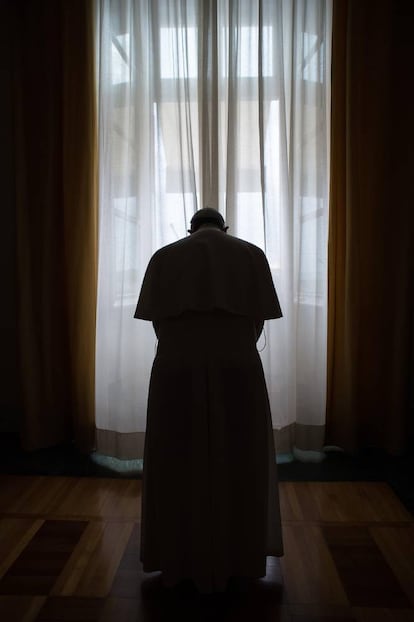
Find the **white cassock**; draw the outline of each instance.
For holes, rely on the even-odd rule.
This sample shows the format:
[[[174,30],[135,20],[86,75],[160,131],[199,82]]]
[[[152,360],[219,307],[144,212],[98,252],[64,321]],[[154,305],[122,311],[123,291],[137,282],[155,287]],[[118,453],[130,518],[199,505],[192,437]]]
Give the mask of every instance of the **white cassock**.
[[[269,402],[261,361],[256,345],[264,320],[282,316],[267,259],[261,249],[252,244],[229,235],[216,228],[208,227],[157,251],[150,260],[144,279],[134,317],[153,321],[159,341],[150,379],[144,457],[142,502],[141,555],[144,571],[162,571],[165,584],[172,585],[185,578],[191,578],[201,593],[223,591],[230,576],[260,577],[266,575],[266,555],[283,556],[277,472]]]

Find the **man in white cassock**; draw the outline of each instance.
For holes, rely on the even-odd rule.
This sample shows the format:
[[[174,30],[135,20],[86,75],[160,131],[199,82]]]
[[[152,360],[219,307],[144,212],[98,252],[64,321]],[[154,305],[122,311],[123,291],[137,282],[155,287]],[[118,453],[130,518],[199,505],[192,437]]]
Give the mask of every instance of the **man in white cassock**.
[[[190,236],[162,248],[153,255],[146,270],[134,317],[152,321],[159,341],[150,380],[144,454],[141,533],[141,560],[145,572],[162,571],[163,585],[171,586],[190,578],[201,593],[224,591],[230,577],[263,577],[266,573],[266,556],[283,556],[277,472],[269,402],[261,360],[256,345],[266,319],[280,318],[282,314],[267,259],[259,247],[228,234],[222,217],[216,209],[204,208],[195,213],[191,221]]]

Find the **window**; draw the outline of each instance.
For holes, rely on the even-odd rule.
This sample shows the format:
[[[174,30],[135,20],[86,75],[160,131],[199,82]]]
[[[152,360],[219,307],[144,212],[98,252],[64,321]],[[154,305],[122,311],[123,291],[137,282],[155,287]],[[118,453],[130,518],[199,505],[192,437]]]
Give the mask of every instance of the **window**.
[[[99,250],[97,332],[97,417],[100,429],[126,432],[145,430],[147,382],[154,354],[154,337],[149,323],[133,321],[133,310],[148,261],[157,249],[184,236],[195,209],[207,205],[218,208],[230,227],[228,232],[261,246],[269,260],[284,317],[266,327],[267,345],[261,355],[268,385],[274,425],[280,428],[298,421],[322,425],[325,411],[326,349],[329,101],[331,12],[332,0],[95,0],[100,8],[98,32],[100,170],[99,179]]]
[[[231,232],[254,243],[265,250],[274,275],[281,269],[281,236],[289,225],[283,222],[282,206],[287,190],[283,185],[286,154],[281,153],[284,138],[281,134],[281,127],[285,128],[287,111],[281,103],[280,86],[283,78],[275,25],[265,21],[259,30],[258,16],[248,11],[239,21],[237,28],[220,22],[220,3],[216,36],[217,62],[216,87],[217,143],[218,207],[225,217],[232,220]],[[151,207],[151,224],[155,249],[183,237],[183,220],[188,224],[194,211],[201,207],[201,170],[202,112],[200,89],[204,60],[197,2],[186,3],[186,26],[174,24],[166,13],[171,3],[162,4],[156,28],[146,42],[152,48],[147,51],[153,74],[152,86],[145,84],[152,109],[153,144],[149,154],[155,189]],[[112,35],[110,71],[113,92],[111,116],[113,130],[111,147],[113,227],[115,232],[114,293],[116,304],[134,304],[140,275],[141,254],[137,250],[142,225],[136,189],[139,183],[136,147],[141,138],[135,126],[137,77],[136,61],[140,53],[135,34],[118,20]],[[325,59],[324,41],[318,32],[303,31],[299,59],[293,75],[303,93],[302,127],[296,134],[297,146],[291,145],[287,164],[300,170],[301,179],[293,230],[300,268],[298,302],[315,301],[324,293],[318,291],[326,266],[326,258],[317,239],[326,237],[325,160],[320,156],[320,116],[315,112],[324,97]],[[238,102],[232,105],[238,119],[233,126],[229,125],[229,84],[236,84]],[[237,157],[237,167],[230,184],[227,180],[230,151]],[[227,194],[232,183],[233,193],[230,210]],[[271,228],[272,235],[265,234]]]

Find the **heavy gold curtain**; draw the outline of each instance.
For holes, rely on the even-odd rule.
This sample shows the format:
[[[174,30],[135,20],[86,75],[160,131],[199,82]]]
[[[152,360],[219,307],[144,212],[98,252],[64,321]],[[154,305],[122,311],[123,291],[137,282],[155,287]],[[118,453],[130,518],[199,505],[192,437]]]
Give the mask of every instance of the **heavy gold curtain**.
[[[22,428],[23,447],[33,449],[72,440],[85,452],[94,445],[94,375],[97,237],[96,170],[97,160],[94,61],[93,2],[81,0],[54,0],[18,1],[13,4],[15,37],[15,85],[16,217],[19,289],[18,306],[18,322],[23,413]]]
[[[410,393],[412,389],[413,309],[412,149],[413,141],[412,106],[408,90],[413,70],[413,9],[409,2],[338,0],[334,2],[333,29],[330,234],[329,239],[328,373],[327,441],[351,451],[371,446],[385,449],[391,453],[402,453],[407,447],[410,434]]]

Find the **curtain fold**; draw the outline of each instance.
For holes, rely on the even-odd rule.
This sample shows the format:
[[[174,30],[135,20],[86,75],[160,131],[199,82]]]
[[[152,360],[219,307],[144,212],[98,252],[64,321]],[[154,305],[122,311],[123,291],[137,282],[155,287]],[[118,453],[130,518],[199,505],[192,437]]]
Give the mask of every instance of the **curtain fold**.
[[[266,0],[238,1],[218,0],[126,0],[121,3],[99,0],[97,58],[99,70],[99,241],[96,370],[96,406],[97,446],[100,451],[125,458],[140,458],[145,430],[148,383],[156,343],[151,324],[132,319],[145,268],[154,250],[185,236],[194,211],[208,204],[221,212],[229,226],[229,233],[253,242],[266,252],[285,317],[265,326],[266,340],[259,343],[265,371],[279,451],[290,451],[295,445],[303,449],[322,449],[326,406],[326,341],[329,105],[331,13],[331,1]]]
[[[73,396],[72,422],[74,438],[78,446],[86,452],[94,446],[95,424],[95,355],[96,321],[98,228],[97,191],[97,120],[96,99],[94,6],[92,0],[64,0],[62,4],[63,42],[63,160],[62,164],[65,256],[67,281],[68,327],[70,348],[69,352],[72,372],[70,390]]]
[[[89,451],[94,445],[94,373],[97,245],[96,170],[97,163],[94,61],[93,2],[41,0],[15,3],[16,19],[16,67],[15,94],[17,253],[19,284],[19,323],[21,382],[23,399],[22,443],[29,450],[74,440],[81,450]]]
[[[413,291],[413,262],[410,172],[413,121],[405,89],[407,77],[411,72],[413,45],[408,24],[412,23],[413,8],[409,3],[380,0],[374,5],[349,0],[334,2],[333,28],[331,166],[329,258],[327,441],[351,451],[371,446],[397,453],[405,450],[409,436],[409,396],[412,367]]]

